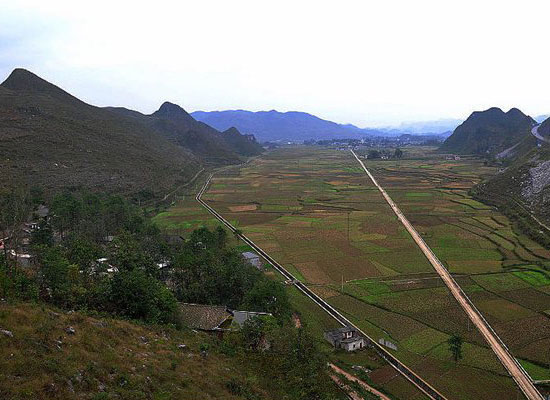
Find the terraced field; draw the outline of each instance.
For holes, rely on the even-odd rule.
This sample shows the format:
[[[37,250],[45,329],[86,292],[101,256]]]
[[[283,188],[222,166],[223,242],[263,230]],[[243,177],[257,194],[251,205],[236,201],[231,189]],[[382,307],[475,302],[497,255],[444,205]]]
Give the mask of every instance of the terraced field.
[[[228,170],[216,176],[204,199],[304,282],[374,338],[383,338],[397,345],[396,355],[450,399],[473,399],[486,398],[515,399],[517,394],[514,384],[455,301],[378,192],[371,184],[350,153],[304,147],[276,150],[239,169]],[[515,234],[506,218],[468,197],[467,190],[485,174],[494,172],[476,160],[449,162],[434,158],[369,162],[367,165],[432,248],[456,276],[461,285],[510,347],[514,355],[523,357],[525,367],[537,378],[545,378],[550,340],[549,322],[550,288],[547,276],[540,272],[550,253],[525,237]],[[368,354],[346,355],[337,352],[334,357],[371,367],[371,380],[401,398],[415,398],[419,394],[392,370]],[[156,218],[161,227],[187,230],[202,224],[215,224],[189,197]],[[332,322],[294,295],[294,301],[303,312],[302,318],[318,332],[332,327]],[[463,360],[458,363],[452,361],[446,343],[450,334],[460,334],[466,341]]]

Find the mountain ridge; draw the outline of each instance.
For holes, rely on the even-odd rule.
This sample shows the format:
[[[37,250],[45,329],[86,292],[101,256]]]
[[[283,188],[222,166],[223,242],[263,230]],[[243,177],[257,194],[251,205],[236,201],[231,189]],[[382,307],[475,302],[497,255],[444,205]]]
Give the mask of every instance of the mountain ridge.
[[[494,155],[520,142],[521,140],[530,136],[530,130],[536,123],[532,118],[526,115],[517,108],[511,108],[507,113],[497,107],[493,107],[483,111],[475,111],[460,125],[455,129],[452,135],[448,137],[440,148],[441,151],[463,154]]]
[[[204,164],[226,164],[242,162],[238,143],[227,144],[220,132],[188,116],[187,123],[193,126],[193,140],[199,144],[199,150],[178,143],[170,134],[185,136],[188,130],[180,117],[175,122],[162,115],[154,117],[121,107],[97,107],[84,102],[55,85],[24,69],[15,69],[0,86],[0,165],[6,177],[0,184],[5,187],[19,184],[44,186],[52,191],[85,189],[125,193],[148,193],[147,197],[159,195],[190,180]],[[154,126],[155,123],[168,125],[164,130]],[[240,140],[248,144],[249,139],[241,135]],[[202,142],[209,142],[211,146],[200,147]],[[166,111],[166,107],[162,107],[158,110]],[[258,144],[256,151],[262,151]]]
[[[194,118],[210,125],[219,130],[224,131],[233,126],[243,133],[252,134],[260,141],[300,141],[314,139],[361,138],[379,131],[362,129],[350,124],[345,125],[326,120],[305,112],[296,111],[280,112],[275,110],[254,112],[240,109],[242,110],[206,111],[197,111],[190,113]]]

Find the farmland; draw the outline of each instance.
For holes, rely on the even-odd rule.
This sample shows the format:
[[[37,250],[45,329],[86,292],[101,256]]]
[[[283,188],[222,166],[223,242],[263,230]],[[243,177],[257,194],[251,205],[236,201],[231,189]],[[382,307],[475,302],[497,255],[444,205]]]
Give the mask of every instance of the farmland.
[[[301,280],[374,338],[383,338],[397,345],[396,355],[450,399],[486,398],[515,398],[516,390],[513,383],[475,329],[469,324],[465,315],[380,195],[348,152],[303,147],[277,150],[238,169],[226,170],[216,175],[204,199]],[[448,162],[434,156],[390,161],[368,161],[367,165],[396,202],[507,344],[514,355],[525,359],[521,361],[534,378],[544,378],[550,340],[550,282],[543,268],[550,253],[514,230],[506,218],[468,196],[468,189],[484,175],[495,172],[475,159]],[[217,224],[188,195],[173,207],[156,217],[158,225],[167,229],[185,231],[201,225]],[[401,398],[412,398],[414,390],[389,367],[368,358],[373,355],[345,355],[335,352],[334,357],[345,362],[371,365],[370,379]],[[295,292],[291,297],[302,313],[302,318],[319,334],[335,324]],[[464,357],[458,364],[451,360],[445,341],[453,334],[460,334],[465,340]]]

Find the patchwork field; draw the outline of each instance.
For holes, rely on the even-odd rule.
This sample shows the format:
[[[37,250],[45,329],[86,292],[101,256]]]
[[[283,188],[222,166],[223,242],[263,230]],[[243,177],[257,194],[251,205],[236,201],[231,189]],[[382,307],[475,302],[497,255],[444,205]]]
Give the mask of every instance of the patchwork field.
[[[432,158],[396,161],[368,161],[368,167],[420,233],[428,244],[449,270],[462,279],[469,279],[462,286],[515,356],[528,360],[528,370],[534,379],[549,379],[548,366],[550,362],[550,320],[549,316],[550,300],[550,252],[525,236],[514,231],[512,224],[508,219],[493,209],[468,197],[468,189],[492,170],[473,158],[456,161],[443,161]]]
[[[229,169],[217,175],[203,198],[310,287],[376,339],[383,338],[397,345],[396,355],[452,400],[486,398],[515,399],[517,394],[515,386],[422,254],[349,152],[303,147],[276,150],[238,169]],[[494,172],[477,160],[446,161],[432,157],[391,161],[368,161],[367,165],[456,278],[513,352],[536,379],[546,378],[550,337],[550,280],[544,270],[550,253],[525,237],[514,232],[509,221],[493,210],[469,198],[467,191],[481,176]],[[415,389],[371,354],[344,355],[338,352],[333,357],[347,362],[370,366],[372,380],[400,398],[422,398]],[[192,195],[187,196],[156,219],[160,227],[184,232],[200,225],[216,225],[215,221],[196,204]],[[322,331],[334,327],[334,322],[297,293],[291,293],[293,301],[302,312],[302,319],[320,335]],[[464,358],[458,363],[452,361],[446,342],[451,334],[459,334],[465,339]]]

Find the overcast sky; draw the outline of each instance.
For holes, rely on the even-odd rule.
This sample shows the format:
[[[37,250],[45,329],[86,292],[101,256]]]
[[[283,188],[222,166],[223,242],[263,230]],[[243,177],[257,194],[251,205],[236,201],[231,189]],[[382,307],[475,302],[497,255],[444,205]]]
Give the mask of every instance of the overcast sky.
[[[71,1],[0,1],[0,81],[16,67],[27,68],[91,104],[124,106],[150,114],[166,99],[179,104],[188,111],[229,109],[306,111],[327,119],[364,126],[377,126],[409,121],[452,117],[465,118],[471,111],[497,106],[507,110],[514,106],[533,116],[550,112],[549,1],[436,0],[278,1],[203,0],[171,2]]]

